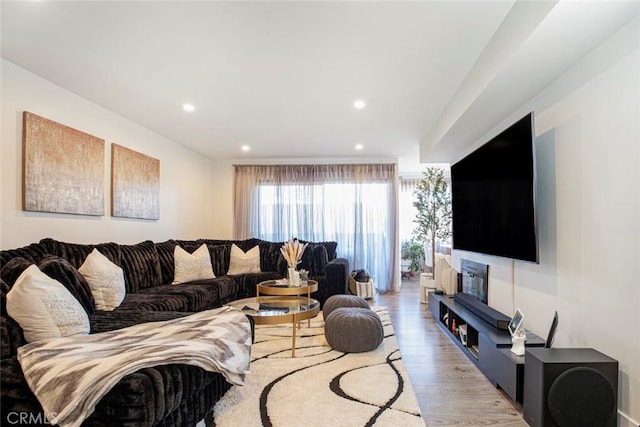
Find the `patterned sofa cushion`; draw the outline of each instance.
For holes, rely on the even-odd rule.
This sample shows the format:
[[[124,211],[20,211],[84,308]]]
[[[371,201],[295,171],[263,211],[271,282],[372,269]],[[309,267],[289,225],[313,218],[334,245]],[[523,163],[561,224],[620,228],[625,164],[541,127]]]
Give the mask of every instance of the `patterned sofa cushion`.
[[[32,263],[37,263],[45,257],[49,253],[47,249],[44,244],[38,243],[33,243],[29,245],[24,247],[13,249],[0,251],[0,266],[3,266],[12,259],[18,257],[24,258]]]
[[[5,284],[10,288],[13,287],[14,283],[22,273],[25,270],[34,263],[24,258],[20,257],[15,257],[10,260],[2,265],[0,272],[0,277]]]
[[[312,242],[308,242],[303,240],[300,240],[301,243],[312,243],[315,245],[320,245],[324,246],[327,252],[327,257],[329,262],[337,258],[337,242],[333,241]]]
[[[89,315],[93,314],[96,310],[95,303],[89,286],[82,274],[67,261],[57,256],[49,255],[38,263],[38,268],[47,275],[63,284],[78,301]]]
[[[17,348],[27,343],[24,337],[22,330],[16,321],[7,315],[3,314],[0,318],[1,335],[0,346],[0,350],[2,361],[0,365],[4,364],[5,358],[16,356],[17,352]]]
[[[159,311],[188,311],[187,308],[189,305],[189,298],[185,295],[176,294],[172,295],[168,295],[164,298],[160,298],[152,292],[137,292],[135,293],[127,293],[121,305],[111,312],[117,314],[121,311],[126,310]]]
[[[283,276],[276,272],[262,272],[260,273],[253,273],[240,275],[235,277],[236,279],[240,281],[237,297],[236,299],[238,299],[256,296],[256,288],[257,284],[263,281],[269,280],[273,280],[281,278]]]
[[[18,323],[8,315],[6,305],[6,294],[10,291],[10,287],[2,280],[0,280],[1,309],[0,326],[0,356],[2,360],[0,367],[4,364],[6,358],[16,356],[17,352],[17,348],[27,343],[24,337],[22,329]],[[3,385],[0,389],[4,391],[4,382],[3,380]],[[0,377],[4,380],[4,373]]]
[[[173,299],[175,304],[174,307],[180,307],[178,304],[185,304],[180,308],[174,308],[178,311],[186,311],[195,312],[219,307],[233,300],[240,298],[239,294],[243,283],[242,276],[223,276],[212,279],[200,280],[184,284],[174,285],[162,285],[140,291],[138,294],[143,295],[154,295],[159,299],[169,301]]]
[[[68,261],[71,265],[77,269],[83,264],[87,256],[92,252],[94,248],[99,251],[111,261],[117,265],[120,265],[120,247],[117,243],[81,244],[62,242],[49,238],[45,238],[39,242],[45,247],[48,254],[56,255]]]
[[[241,297],[240,295],[241,293],[242,281],[239,276],[235,277],[231,276],[223,276],[217,278],[216,285],[218,292],[218,297],[217,306],[221,306]]]
[[[199,242],[207,243],[209,245],[227,245],[230,247],[233,243],[245,252],[257,245],[262,241],[256,238],[249,238],[251,239],[239,240],[231,240],[209,239],[198,239]]]
[[[178,244],[176,240],[171,239],[164,242],[155,243],[160,269],[160,284],[167,284],[172,283],[174,276],[174,271],[175,267],[174,262],[174,250],[176,245]]]
[[[285,276],[286,274],[286,263],[280,250],[285,242],[270,242],[262,241],[258,244],[260,248],[260,254],[261,272],[278,272]]]
[[[37,417],[40,414],[44,415],[41,406],[25,380],[21,367],[15,354],[11,357],[3,357],[0,366],[0,376],[2,379],[2,389],[0,406],[2,425],[8,424],[11,420],[10,413],[18,413],[23,412],[30,413]],[[39,425],[45,425],[45,420],[41,419]]]
[[[92,325],[92,333],[97,333],[110,331],[124,328],[146,322],[164,321],[187,316],[191,312],[179,311],[153,311],[131,310],[120,310],[115,317],[111,312],[101,311],[97,311],[89,317]]]
[[[214,273],[216,277],[220,277],[226,275],[229,267],[230,259],[230,245],[207,245],[211,256],[211,260]]]
[[[10,289],[8,285],[2,280],[0,278],[0,313],[3,317],[7,315],[6,306],[6,295],[9,291]]]
[[[211,403],[217,401],[231,386],[221,374],[208,372],[194,366],[182,365],[166,365],[140,370],[123,378],[96,406],[95,413],[84,422],[88,425],[111,425],[106,420],[127,421],[122,425],[142,425],[179,426],[194,425],[205,416],[211,407]]]
[[[120,245],[120,251],[121,259],[120,263],[115,263],[121,266],[124,271],[125,278],[125,282],[127,293],[134,293],[161,284],[161,274],[159,256],[154,243],[148,240],[134,245]]]
[[[326,266],[328,263],[328,258],[326,248],[323,244],[314,244],[310,243],[305,250],[298,268],[307,270],[311,276],[320,276],[326,274]]]
[[[174,285],[170,284],[165,284],[142,290],[138,294],[145,295],[153,295],[159,299],[166,300],[171,299],[177,296],[186,300],[186,305],[182,307],[179,311],[197,312],[217,307],[219,290],[217,286],[218,278],[199,280],[187,283]]]

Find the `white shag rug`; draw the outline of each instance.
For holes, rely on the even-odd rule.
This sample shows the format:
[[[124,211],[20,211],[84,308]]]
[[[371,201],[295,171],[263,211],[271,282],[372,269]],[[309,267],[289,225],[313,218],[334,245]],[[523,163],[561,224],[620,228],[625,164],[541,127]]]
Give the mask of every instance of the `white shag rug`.
[[[403,362],[386,307],[371,307],[382,319],[385,337],[382,344],[371,352],[346,354],[330,349],[324,337],[324,322],[321,314],[311,321],[311,328],[305,320],[297,333],[296,357],[291,359],[291,325],[256,326],[256,335],[252,350],[251,367],[244,386],[233,386],[214,407],[214,422],[216,427],[309,427],[346,426],[350,427],[379,426],[425,427],[416,398]]]

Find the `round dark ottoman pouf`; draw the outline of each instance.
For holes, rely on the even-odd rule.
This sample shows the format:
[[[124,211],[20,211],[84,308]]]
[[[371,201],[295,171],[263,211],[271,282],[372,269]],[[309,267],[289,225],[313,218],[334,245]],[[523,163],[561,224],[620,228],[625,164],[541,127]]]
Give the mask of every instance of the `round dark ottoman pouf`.
[[[384,336],[383,326],[379,317],[375,312],[368,308],[350,307],[339,307],[332,311],[325,319],[325,337],[329,345],[335,350],[347,353],[355,353],[371,351],[376,348],[382,343]]]
[[[364,298],[353,295],[333,295],[326,300],[323,306],[323,314],[325,321],[332,311],[337,308],[344,307],[355,307],[371,309],[368,303]]]

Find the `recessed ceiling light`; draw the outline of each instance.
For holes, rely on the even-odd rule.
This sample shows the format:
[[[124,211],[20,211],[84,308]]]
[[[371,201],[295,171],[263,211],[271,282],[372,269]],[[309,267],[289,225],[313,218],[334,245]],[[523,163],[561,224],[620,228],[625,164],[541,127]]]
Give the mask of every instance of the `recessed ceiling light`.
[[[242,147],[241,145],[241,150],[246,152],[250,151],[250,147],[247,145],[243,145]]]
[[[364,100],[360,99],[356,99],[353,104],[354,108],[358,109],[359,110],[365,108],[366,104]]]
[[[362,150],[364,148],[363,144],[358,143],[358,144],[355,145],[355,149],[358,150]]]
[[[185,103],[187,104],[183,104],[183,110],[187,112],[192,112],[196,109],[195,108],[193,104]]]

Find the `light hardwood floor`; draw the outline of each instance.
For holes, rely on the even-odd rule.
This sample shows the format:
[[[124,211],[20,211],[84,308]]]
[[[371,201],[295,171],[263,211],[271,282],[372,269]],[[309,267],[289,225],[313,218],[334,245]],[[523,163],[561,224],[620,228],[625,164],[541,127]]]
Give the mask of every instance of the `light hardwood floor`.
[[[455,425],[474,426],[527,426],[521,413],[501,390],[496,389],[479,370],[443,332],[436,324],[433,317],[424,304],[419,303],[419,282],[415,280],[403,281],[402,291],[398,294],[375,295],[371,304],[387,307],[390,315],[402,355],[418,399],[422,414],[427,426]]]

